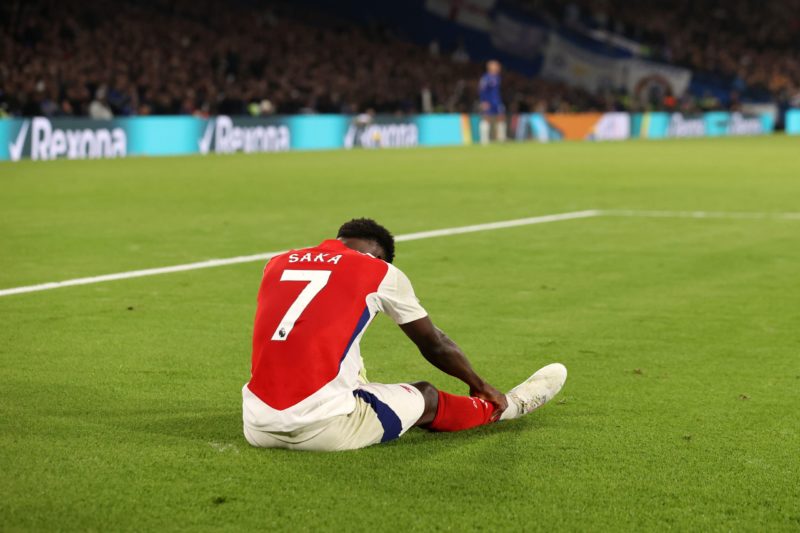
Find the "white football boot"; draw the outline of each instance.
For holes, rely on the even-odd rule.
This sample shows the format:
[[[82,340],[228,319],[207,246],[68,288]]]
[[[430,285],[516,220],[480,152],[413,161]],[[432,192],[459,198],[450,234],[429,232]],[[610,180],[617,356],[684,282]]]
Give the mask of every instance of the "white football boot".
[[[551,400],[562,389],[567,377],[567,370],[565,366],[559,363],[554,363],[544,367],[537,371],[525,381],[507,393],[508,407],[501,415],[500,420],[506,420],[521,417],[535,410]]]

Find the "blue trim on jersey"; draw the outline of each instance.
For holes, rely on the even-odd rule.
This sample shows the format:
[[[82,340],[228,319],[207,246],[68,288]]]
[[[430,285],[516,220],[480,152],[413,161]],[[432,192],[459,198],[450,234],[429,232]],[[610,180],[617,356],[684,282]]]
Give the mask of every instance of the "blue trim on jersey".
[[[402,424],[397,414],[385,403],[380,400],[373,394],[360,388],[352,392],[357,397],[368,403],[375,412],[383,428],[384,433],[381,439],[381,443],[390,441],[398,438],[402,431]]]
[[[340,367],[343,361],[350,349],[355,340],[364,328],[369,321],[370,315],[369,308],[366,306],[363,312],[359,319],[355,329],[345,349],[343,354],[340,359],[339,365]]]

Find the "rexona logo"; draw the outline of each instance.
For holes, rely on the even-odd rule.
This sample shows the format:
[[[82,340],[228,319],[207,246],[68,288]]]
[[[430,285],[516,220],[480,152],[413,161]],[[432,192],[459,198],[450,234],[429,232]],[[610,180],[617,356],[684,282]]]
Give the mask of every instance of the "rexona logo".
[[[702,117],[696,118],[686,118],[678,112],[671,115],[667,133],[667,137],[701,137],[705,135],[705,124]]]
[[[222,115],[208,121],[204,134],[198,142],[200,153],[205,154],[212,152],[219,153],[250,152],[276,152],[289,150],[291,137],[289,128],[282,124],[275,125],[267,124],[252,126],[245,126],[235,125],[230,117]]]
[[[764,129],[760,117],[755,116],[745,116],[740,113],[732,113],[730,119],[728,127],[730,135],[758,135],[764,133]]]
[[[344,147],[350,149],[355,147],[374,148],[413,147],[418,145],[418,128],[416,124],[395,123],[381,124],[356,124],[350,125],[346,133],[344,141]]]
[[[50,120],[43,117],[36,117],[29,121],[24,121],[17,135],[16,139],[9,143],[9,151],[12,161],[19,161],[24,154],[24,147],[28,144],[30,148],[30,157],[34,160],[48,160],[64,157],[68,159],[105,158],[124,157],[127,152],[127,136],[122,128],[54,128]],[[26,144],[27,134],[30,129],[30,142]]]

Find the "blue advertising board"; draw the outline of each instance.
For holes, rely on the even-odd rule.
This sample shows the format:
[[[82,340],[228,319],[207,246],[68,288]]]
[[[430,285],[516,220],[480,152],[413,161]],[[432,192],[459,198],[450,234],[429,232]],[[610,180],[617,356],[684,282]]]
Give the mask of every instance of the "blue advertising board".
[[[283,117],[237,117],[219,116],[208,118],[185,116],[134,117],[109,120],[69,119],[39,117],[0,120],[0,160],[16,161],[22,159],[47,160],[61,158],[71,159],[251,152],[272,152],[294,150],[322,150],[329,149],[459,145],[464,143],[462,114],[445,114],[402,117],[389,116],[303,115]]]
[[[696,114],[690,114],[658,112],[639,114],[633,114],[631,118],[631,136],[635,138],[649,138],[653,139],[668,138],[732,136],[743,135],[762,135],[774,132],[775,126],[773,115],[766,113],[755,115],[716,111]]]
[[[311,115],[260,117],[237,117],[219,116],[208,118],[184,116],[135,117],[106,120],[48,118],[44,117],[0,119],[0,161],[99,158],[227,153],[277,152],[281,151],[461,145],[477,141],[479,115],[432,114],[411,116],[377,115]],[[657,112],[631,115],[623,113],[586,114],[578,116],[530,114],[516,115],[511,119],[515,140],[555,141],[573,138],[592,140],[638,138],[693,137],[764,134],[773,132],[775,127],[773,116],[769,114],[753,115],[719,112],[692,115]],[[790,110],[786,116],[786,132],[800,135],[800,110]],[[587,131],[572,131],[574,125]]]
[[[188,116],[159,116],[157,117],[149,117],[145,120],[138,118],[126,118],[113,121],[121,126],[127,132],[128,140],[128,155],[158,156],[165,155],[185,155],[198,153],[198,140],[203,135],[205,121],[199,118]]]
[[[791,109],[786,112],[785,121],[785,130],[787,134],[794,135],[800,135],[800,109]]]
[[[419,141],[421,146],[432,146],[455,145],[464,144],[463,124],[462,115],[456,114],[432,114],[430,115],[420,115],[416,116],[415,121],[419,129]]]

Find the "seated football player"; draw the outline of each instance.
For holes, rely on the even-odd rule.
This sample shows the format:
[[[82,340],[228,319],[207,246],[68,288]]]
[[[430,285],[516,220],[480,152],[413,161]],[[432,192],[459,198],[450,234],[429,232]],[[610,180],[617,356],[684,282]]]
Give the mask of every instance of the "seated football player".
[[[431,431],[458,431],[524,416],[549,401],[563,387],[567,374],[565,366],[555,363],[544,367],[505,395],[484,380],[475,370],[456,343],[435,327],[416,297],[409,279],[393,263],[395,248],[391,233],[371,219],[356,219],[342,225],[336,239],[326,240],[314,247],[290,251],[272,258],[265,268],[257,300],[250,381],[242,388],[244,435],[250,444],[258,447],[326,451],[356,449],[396,439],[415,425]],[[440,370],[463,381],[469,388],[469,396],[460,396],[441,391],[428,382],[390,384],[370,383],[365,380],[359,344],[365,330],[380,311],[389,316],[417,347],[423,356]]]

